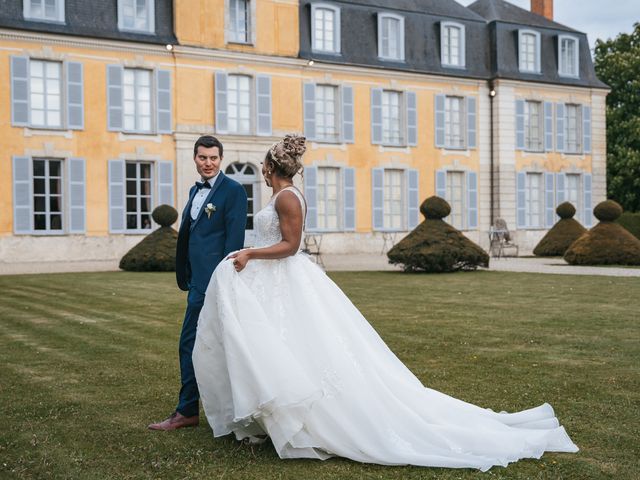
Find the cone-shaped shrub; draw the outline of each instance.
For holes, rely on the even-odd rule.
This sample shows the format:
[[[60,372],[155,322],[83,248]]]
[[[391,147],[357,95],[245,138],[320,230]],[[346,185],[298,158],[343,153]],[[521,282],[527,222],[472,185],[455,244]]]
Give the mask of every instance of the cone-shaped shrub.
[[[562,256],[573,242],[587,231],[580,223],[573,218],[576,212],[575,207],[569,202],[565,202],[556,207],[556,212],[561,219],[550,229],[533,250],[534,255],[539,256]]]
[[[120,269],[128,271],[175,271],[175,258],[177,238],[177,232],[170,226],[175,222],[178,217],[178,212],[172,207],[168,205],[160,205],[153,211],[152,216],[154,220],[160,227],[147,236],[124,255],[121,260],[119,265]]]
[[[631,212],[624,212],[615,222],[621,225],[630,232],[637,238],[640,239],[640,212],[633,213]]]
[[[386,253],[390,263],[402,265],[405,272],[428,272],[432,273],[449,272],[460,270],[475,270],[478,266],[489,267],[489,257],[487,253],[457,230],[442,220],[449,214],[451,209],[448,203],[442,198],[434,196],[424,201],[420,209],[426,219]]]
[[[564,258],[567,262],[573,265],[596,265],[607,264],[630,265],[640,265],[640,241],[622,226],[614,222],[622,213],[622,207],[614,201],[608,200],[598,204],[594,210],[594,214],[600,222],[588,232],[576,240],[565,253]]]

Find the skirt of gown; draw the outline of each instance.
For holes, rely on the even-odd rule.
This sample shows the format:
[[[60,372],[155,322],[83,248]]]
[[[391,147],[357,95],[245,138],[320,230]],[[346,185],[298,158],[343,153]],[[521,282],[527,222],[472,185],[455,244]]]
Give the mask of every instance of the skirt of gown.
[[[545,451],[574,452],[578,450],[556,418],[550,404],[515,413],[499,413],[464,402],[424,386],[392,352],[353,304],[323,271],[305,255],[299,254],[280,260],[251,260],[242,272],[236,272],[230,260],[223,261],[213,273],[199,320],[193,358],[198,386],[206,415],[215,437],[235,433],[238,439],[267,432],[280,458],[326,458],[339,456],[362,462],[381,464],[487,469],[525,458],[539,458]]]

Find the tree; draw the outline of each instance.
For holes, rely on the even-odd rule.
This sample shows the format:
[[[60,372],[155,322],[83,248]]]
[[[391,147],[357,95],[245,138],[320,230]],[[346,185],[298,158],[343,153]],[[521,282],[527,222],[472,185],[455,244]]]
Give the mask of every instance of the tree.
[[[633,32],[629,34],[621,33],[616,38],[605,41],[597,40],[595,51],[595,67],[598,77],[612,88],[607,98],[606,118],[607,122],[607,173],[608,197],[615,200],[627,211],[640,212],[640,23],[635,23]]]

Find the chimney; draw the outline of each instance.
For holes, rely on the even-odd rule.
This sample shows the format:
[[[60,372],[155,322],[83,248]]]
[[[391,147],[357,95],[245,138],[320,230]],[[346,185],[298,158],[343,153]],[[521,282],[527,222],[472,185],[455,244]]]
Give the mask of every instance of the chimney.
[[[531,0],[531,11],[536,14],[543,16],[550,20],[553,20],[553,0]]]

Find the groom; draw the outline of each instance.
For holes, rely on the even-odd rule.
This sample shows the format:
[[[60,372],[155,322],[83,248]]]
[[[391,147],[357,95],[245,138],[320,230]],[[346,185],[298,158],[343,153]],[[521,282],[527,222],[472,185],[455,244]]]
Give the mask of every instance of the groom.
[[[223,146],[214,136],[202,136],[196,142],[194,148],[194,160],[196,169],[201,178],[190,190],[189,199],[183,212],[178,236],[176,258],[176,277],[179,288],[188,292],[187,306],[179,343],[181,385],[178,404],[174,413],[161,422],[149,425],[151,430],[168,430],[197,425],[199,421],[199,394],[192,362],[192,357],[199,314],[203,305],[207,286],[215,268],[229,253],[243,248],[247,213],[247,198],[244,188],[238,183],[224,175],[220,170],[223,154]]]

